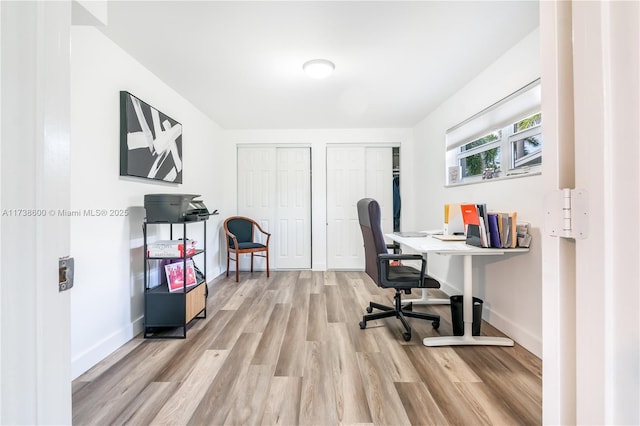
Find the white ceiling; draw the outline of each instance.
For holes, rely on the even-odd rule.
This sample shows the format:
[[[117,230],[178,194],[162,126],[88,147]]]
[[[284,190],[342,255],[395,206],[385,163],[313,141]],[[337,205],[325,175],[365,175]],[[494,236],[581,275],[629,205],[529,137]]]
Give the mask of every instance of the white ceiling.
[[[108,1],[108,24],[102,31],[170,86],[225,129],[357,128],[412,127],[443,101],[462,87],[507,50],[539,25],[538,1],[315,1],[256,1]],[[337,64],[334,74],[325,80],[314,80],[304,75],[301,65],[312,58],[326,58]]]

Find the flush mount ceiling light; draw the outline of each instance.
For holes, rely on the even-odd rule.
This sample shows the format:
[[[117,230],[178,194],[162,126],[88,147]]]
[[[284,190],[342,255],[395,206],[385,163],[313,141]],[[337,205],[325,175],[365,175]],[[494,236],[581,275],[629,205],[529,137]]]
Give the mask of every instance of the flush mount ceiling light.
[[[303,64],[303,69],[306,73],[309,76],[316,79],[322,79],[328,77],[335,70],[335,65],[331,61],[324,59],[314,59],[309,61],[308,61]]]

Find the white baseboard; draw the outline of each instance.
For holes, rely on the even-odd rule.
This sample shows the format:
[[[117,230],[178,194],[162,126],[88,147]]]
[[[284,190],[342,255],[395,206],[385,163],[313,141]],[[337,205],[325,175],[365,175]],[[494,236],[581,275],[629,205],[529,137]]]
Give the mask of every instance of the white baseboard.
[[[315,271],[327,271],[327,267],[326,263],[320,262],[313,262],[312,266],[312,270]]]
[[[71,363],[71,380],[75,379],[112,353],[130,340],[142,331],[143,323],[143,317],[140,317],[130,324],[113,333],[80,354],[72,358]]]
[[[542,340],[540,336],[536,336],[517,324],[514,320],[507,318],[492,310],[485,308],[484,311],[483,319],[502,332],[539,358],[542,358]]]

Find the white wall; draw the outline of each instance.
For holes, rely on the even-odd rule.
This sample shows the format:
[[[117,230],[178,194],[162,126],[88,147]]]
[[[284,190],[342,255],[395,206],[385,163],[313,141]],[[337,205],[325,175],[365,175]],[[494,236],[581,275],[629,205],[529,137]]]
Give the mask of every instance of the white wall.
[[[504,257],[474,258],[474,294],[484,300],[484,318],[539,357],[542,352],[541,295],[541,259],[540,232],[543,222],[541,175],[521,178],[445,188],[445,134],[446,130],[534,80],[540,76],[539,31],[535,30],[454,95],[442,104],[414,128],[414,151],[411,156],[415,173],[408,189],[413,196],[403,198],[403,229],[441,229],[443,220],[443,204],[450,202],[485,203],[490,210],[518,211],[518,221],[531,221],[534,237],[530,252],[525,254],[509,254]],[[429,261],[429,272],[440,280],[446,292],[453,294],[462,292],[462,260],[443,256],[430,256]]]
[[[142,241],[143,197],[145,193],[198,193],[209,209],[227,210],[226,177],[231,169],[218,126],[97,30],[90,27],[72,27],[71,39],[71,209],[123,209],[129,212],[128,217],[71,217],[71,253],[76,259],[75,285],[72,291],[71,330],[72,375],[76,377],[141,331],[143,311]],[[180,122],[183,127],[183,184],[179,185],[119,176],[119,90],[126,90]],[[221,226],[221,216],[211,216],[207,224],[207,278],[211,280],[221,273],[218,233]]]
[[[411,133],[409,129],[291,129],[287,130],[225,130],[224,137],[227,148],[234,152],[228,152],[232,159],[235,166],[236,150],[237,144],[262,144],[311,146],[312,170],[312,270],[326,270],[327,266],[326,190],[326,144],[339,143],[366,144],[400,144],[401,158],[404,149],[411,140]],[[235,171],[232,176],[227,176],[229,187],[233,189],[224,195],[229,197],[230,205],[237,206],[236,182],[237,178]],[[401,162],[401,175],[404,176],[405,171]],[[401,178],[401,192],[403,181]]]

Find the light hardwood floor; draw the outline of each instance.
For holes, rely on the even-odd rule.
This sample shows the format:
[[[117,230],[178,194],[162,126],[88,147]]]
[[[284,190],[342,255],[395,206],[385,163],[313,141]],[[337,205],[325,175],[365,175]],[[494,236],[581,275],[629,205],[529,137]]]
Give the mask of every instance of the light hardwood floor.
[[[210,283],[206,318],[192,321],[186,340],[158,340],[135,338],[73,382],[73,423],[77,425],[163,424],[174,425],[327,425],[350,424],[401,425],[526,425],[542,423],[542,394],[541,361],[519,345],[512,347],[423,347],[422,337],[452,334],[449,306],[415,306],[413,309],[441,314],[440,330],[433,330],[430,321],[408,319],[413,329],[412,341],[404,342],[400,320],[391,318],[370,322],[363,331],[358,324],[370,300],[392,305],[394,291],[380,289],[362,272],[327,272],[291,271],[272,273],[268,280],[265,273],[241,273],[241,282],[220,277]],[[487,323],[482,323],[482,335],[503,335]],[[434,296],[445,296],[437,290]]]

